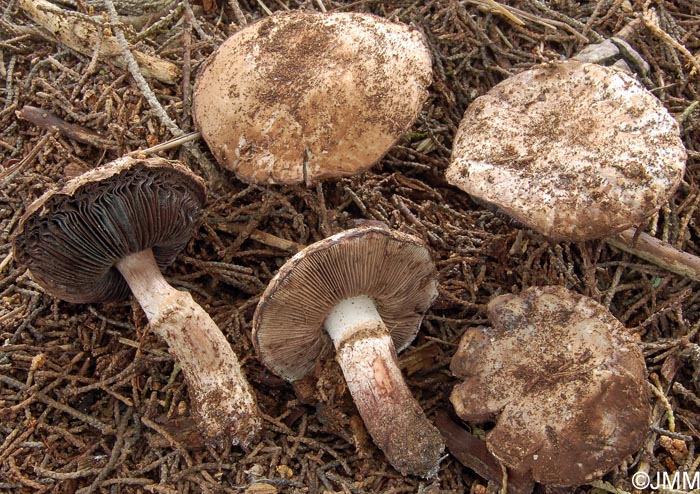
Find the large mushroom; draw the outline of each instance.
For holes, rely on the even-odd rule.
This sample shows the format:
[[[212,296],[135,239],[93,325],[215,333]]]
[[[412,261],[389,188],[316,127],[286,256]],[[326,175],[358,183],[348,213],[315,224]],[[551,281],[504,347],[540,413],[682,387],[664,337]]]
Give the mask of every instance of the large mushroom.
[[[428,94],[427,89],[432,80],[431,57],[423,36],[417,29],[365,13],[317,13],[305,11],[295,11],[267,17],[235,33],[214,52],[198,75],[193,95],[193,118],[216,159],[222,166],[235,172],[239,179],[250,183],[311,184],[327,178],[350,175],[363,171],[377,162],[414,122]]]
[[[680,183],[685,169],[686,153],[680,137],[679,126],[658,99],[632,77],[618,69],[571,60],[539,65],[501,82],[471,104],[465,113],[454,142],[451,163],[445,175],[449,182],[476,197],[494,205],[524,224],[552,239],[577,241],[607,237],[643,223],[672,195]]]
[[[181,164],[160,158],[122,158],[70,180],[62,189],[46,193],[31,205],[21,219],[14,240],[14,257],[18,262],[27,266],[34,280],[57,298],[74,303],[90,303],[119,300],[132,292],[145,312],[152,330],[167,342],[171,353],[180,364],[188,386],[192,411],[204,435],[212,442],[248,445],[256,436],[261,426],[256,400],[230,345],[210,316],[196,303],[188,292],[176,290],[163,277],[161,269],[171,264],[190,239],[199,220],[206,193],[204,182]]]
[[[278,375],[289,381],[301,379],[313,368],[316,361],[325,357],[335,348],[337,361],[342,369],[349,390],[370,435],[392,465],[401,473],[431,477],[436,475],[445,446],[438,431],[428,420],[407,386],[398,367],[397,354],[411,343],[418,331],[424,314],[437,295],[436,268],[424,243],[415,237],[380,227],[368,226],[344,231],[305,248],[289,260],[279,271],[262,295],[254,316],[253,339],[262,362]]]
[[[580,485],[603,475],[639,449],[647,435],[651,417],[645,363],[639,346],[609,311],[593,300],[557,286],[528,288],[519,295],[499,295],[488,304],[488,316],[492,327],[472,328],[465,333],[451,363],[451,371],[464,381],[454,388],[450,398],[457,414],[467,422],[477,423],[496,422],[486,439],[487,448],[505,465],[520,473],[530,473],[535,481],[554,486]]]

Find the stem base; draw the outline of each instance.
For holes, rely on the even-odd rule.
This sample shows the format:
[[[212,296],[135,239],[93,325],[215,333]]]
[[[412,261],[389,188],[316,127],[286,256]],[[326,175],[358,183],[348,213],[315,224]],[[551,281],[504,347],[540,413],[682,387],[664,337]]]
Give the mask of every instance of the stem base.
[[[342,342],[338,347],[336,357],[343,371],[350,392],[368,431],[377,446],[382,450],[393,467],[403,475],[411,474],[429,478],[436,476],[444,451],[444,442],[438,430],[427,418],[408,388],[401,373],[393,343],[382,322],[362,323],[353,337]]]

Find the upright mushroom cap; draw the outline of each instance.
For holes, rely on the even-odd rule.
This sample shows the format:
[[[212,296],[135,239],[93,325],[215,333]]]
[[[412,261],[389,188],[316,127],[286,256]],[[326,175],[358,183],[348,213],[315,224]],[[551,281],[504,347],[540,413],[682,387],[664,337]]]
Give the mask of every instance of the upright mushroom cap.
[[[535,481],[555,486],[579,485],[604,474],[640,448],[647,434],[651,415],[644,360],[640,349],[619,321],[597,302],[559,287],[525,289],[519,296],[505,294],[490,301],[487,314],[494,328],[474,328],[466,332],[451,363],[452,373],[465,381],[455,387],[450,398],[457,414],[466,421],[480,423],[495,420],[497,425],[487,434],[487,448],[507,466],[521,472],[531,471]]]
[[[378,161],[414,122],[427,95],[427,88],[432,78],[430,54],[421,33],[413,28],[371,15],[359,13],[335,13],[329,14],[295,11],[268,17],[239,31],[228,39],[210,58],[197,78],[193,99],[193,117],[205,140],[221,165],[235,172],[241,180],[254,183],[309,184],[328,178],[359,173]]]
[[[327,315],[340,301],[362,295],[371,297],[390,334],[398,352],[408,346],[416,336],[424,314],[437,295],[436,268],[425,245],[417,237],[377,227],[361,227],[342,232],[309,246],[296,254],[278,272],[261,297],[253,322],[253,341],[263,362],[278,375],[290,381],[298,380],[311,370],[317,360],[329,354],[334,345],[323,327]]]
[[[686,152],[680,138],[678,124],[657,98],[630,76],[616,69],[577,61],[567,61],[540,65],[503,81],[471,104],[465,113],[454,142],[451,164],[446,173],[448,181],[472,195],[495,205],[524,224],[555,240],[583,240],[606,237],[641,223],[659,209],[680,183],[685,169]]]
[[[114,264],[126,256],[151,248],[160,268],[170,264],[191,238],[194,229],[201,217],[201,209],[207,195],[203,181],[181,164],[160,158],[139,159],[124,157],[72,179],[62,189],[48,192],[34,202],[21,219],[14,241],[14,256],[17,261],[27,266],[35,280],[56,297],[73,303],[88,303],[108,301],[126,297],[129,293],[128,285]]]

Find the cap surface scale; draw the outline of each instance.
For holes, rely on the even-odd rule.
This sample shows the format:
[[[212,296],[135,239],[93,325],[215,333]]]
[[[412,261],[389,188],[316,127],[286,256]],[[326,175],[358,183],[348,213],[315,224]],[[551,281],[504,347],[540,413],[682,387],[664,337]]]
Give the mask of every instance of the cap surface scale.
[[[525,71],[498,84],[468,107],[455,138],[451,163],[446,173],[448,181],[470,194],[495,205],[522,223],[555,240],[583,240],[606,237],[637,225],[656,212],[679,185],[685,169],[686,154],[677,123],[658,99],[628,74],[613,68],[571,60],[544,64]]]

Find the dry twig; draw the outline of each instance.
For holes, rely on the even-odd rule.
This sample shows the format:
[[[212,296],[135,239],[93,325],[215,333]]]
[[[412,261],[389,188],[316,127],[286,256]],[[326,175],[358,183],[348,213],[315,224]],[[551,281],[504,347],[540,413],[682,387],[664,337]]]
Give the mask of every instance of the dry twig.
[[[128,64],[122,57],[120,48],[115,38],[104,33],[106,27],[99,20],[69,12],[45,0],[19,0],[19,5],[29,16],[35,22],[55,36],[64,44],[70,48],[85,55],[91,56],[93,52],[93,47],[99,43],[100,49],[100,56],[105,60],[109,60],[123,68]],[[179,69],[173,64],[154,56],[135,50],[134,56],[141,67],[145,76],[154,78],[168,84],[175,84],[179,76]]]

